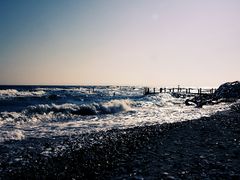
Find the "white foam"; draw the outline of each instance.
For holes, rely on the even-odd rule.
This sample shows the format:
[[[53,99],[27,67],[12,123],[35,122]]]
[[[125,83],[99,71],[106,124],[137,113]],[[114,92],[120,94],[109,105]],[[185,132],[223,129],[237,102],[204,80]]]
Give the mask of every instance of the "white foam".
[[[111,100],[111,101],[103,103],[98,103],[100,104],[95,103],[86,105],[79,105],[68,103],[59,105],[53,104],[49,105],[47,104],[42,104],[34,106],[30,106],[26,109],[21,112],[2,112],[0,113],[0,117],[1,123],[16,124],[30,123],[34,123],[42,121],[63,121],[75,119],[80,118],[84,115],[95,115],[108,114],[112,114],[124,111],[128,111],[131,110],[131,104],[133,104],[133,102],[129,100]]]
[[[13,89],[9,89],[5,90],[0,90],[0,96],[13,96],[17,94],[19,92],[17,90]]]
[[[0,141],[5,141],[11,139],[17,139],[19,140],[28,137],[43,137],[60,136],[78,134],[89,132],[93,132],[117,128],[125,128],[155,124],[168,123],[190,120],[197,119],[203,116],[209,116],[219,111],[222,111],[228,109],[229,105],[223,103],[211,106],[203,106],[203,108],[197,108],[189,106],[185,106],[183,98],[175,98],[168,94],[161,94],[157,95],[152,95],[139,98],[111,100],[113,96],[109,96],[110,101],[104,101],[97,103],[93,98],[93,101],[87,104],[80,104],[67,103],[58,105],[56,104],[41,104],[27,107],[27,108],[20,112],[0,112]],[[127,90],[122,89],[120,90],[115,87],[108,92],[108,90],[103,88],[96,88],[96,91],[105,91],[110,94],[114,92],[126,95],[134,96],[141,93],[141,89],[139,88],[136,93],[130,88]],[[90,113],[86,116],[83,116],[84,113]],[[18,92],[12,91],[13,94]]]
[[[18,91],[15,89],[8,89],[6,90],[0,90],[0,98],[11,97],[23,97],[27,96],[25,97],[34,96],[41,96],[45,94],[45,91],[39,90],[41,91]]]
[[[128,100],[112,100],[106,103],[101,104],[102,107],[105,108],[106,112],[110,113],[108,114],[115,113],[123,111],[129,111],[131,110],[131,106],[133,103],[132,101]]]
[[[25,138],[25,136],[23,132],[23,131],[15,129],[14,130],[2,131],[0,131],[0,142],[3,142],[7,140],[21,140]]]

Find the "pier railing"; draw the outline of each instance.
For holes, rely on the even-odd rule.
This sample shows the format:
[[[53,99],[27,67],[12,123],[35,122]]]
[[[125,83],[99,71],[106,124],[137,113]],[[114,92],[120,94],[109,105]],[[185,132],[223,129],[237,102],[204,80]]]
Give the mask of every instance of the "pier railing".
[[[165,88],[167,87],[161,88],[151,88],[145,87],[144,90],[143,94],[145,95],[150,94],[166,93],[170,93],[187,94],[197,95],[206,94],[215,94],[213,93],[217,90],[216,89],[212,88],[185,88],[187,87],[181,88],[180,87],[174,88]]]

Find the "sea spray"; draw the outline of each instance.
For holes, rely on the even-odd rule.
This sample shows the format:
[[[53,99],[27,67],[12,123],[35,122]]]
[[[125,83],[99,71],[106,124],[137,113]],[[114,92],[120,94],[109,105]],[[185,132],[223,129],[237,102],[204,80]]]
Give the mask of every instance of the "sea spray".
[[[5,141],[13,139],[19,140],[25,138],[44,137],[42,138],[52,137],[69,136],[114,129],[124,129],[132,127],[175,122],[196,119],[205,116],[209,116],[215,112],[224,110],[229,107],[223,103],[212,106],[205,106],[201,109],[185,106],[184,102],[185,98],[176,98],[167,93],[143,96],[141,87],[136,88],[128,87],[121,88],[117,87],[108,87],[96,86],[93,92],[89,92],[89,87],[44,87],[30,88],[22,87],[11,90],[1,90],[0,108],[0,135],[1,141]],[[53,99],[48,99],[51,94],[61,98]]]

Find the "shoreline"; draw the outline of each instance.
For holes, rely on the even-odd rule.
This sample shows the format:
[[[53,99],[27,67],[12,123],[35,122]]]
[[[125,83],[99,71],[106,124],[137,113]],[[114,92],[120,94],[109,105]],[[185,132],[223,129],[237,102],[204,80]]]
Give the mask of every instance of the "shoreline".
[[[50,178],[67,179],[130,179],[193,179],[197,178],[226,179],[240,178],[240,113],[227,112],[194,120],[167,124],[154,125],[120,130],[117,129],[108,131],[69,137],[64,137],[44,139],[31,138],[23,141],[10,141],[0,145],[0,179],[10,179],[14,178],[23,179],[31,179],[35,178],[40,179]]]

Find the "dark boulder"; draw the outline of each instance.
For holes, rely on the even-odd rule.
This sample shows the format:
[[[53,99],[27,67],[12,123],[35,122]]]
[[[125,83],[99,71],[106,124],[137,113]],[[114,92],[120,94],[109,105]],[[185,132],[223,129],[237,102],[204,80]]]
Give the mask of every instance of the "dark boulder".
[[[236,103],[231,106],[231,110],[234,112],[240,113],[240,101]]]
[[[228,82],[221,85],[215,92],[213,97],[215,98],[213,99],[224,99],[222,98],[227,99],[232,98],[236,99],[240,98],[240,81],[237,81],[233,82]]]
[[[188,106],[193,105],[200,108],[204,105],[212,105],[217,104],[223,102],[234,102],[238,99],[240,98],[240,81],[237,81],[233,82],[228,82],[223,84],[217,89],[213,95],[212,94],[208,95],[208,94],[203,95],[203,94],[196,96],[194,98],[185,100],[185,104]]]

